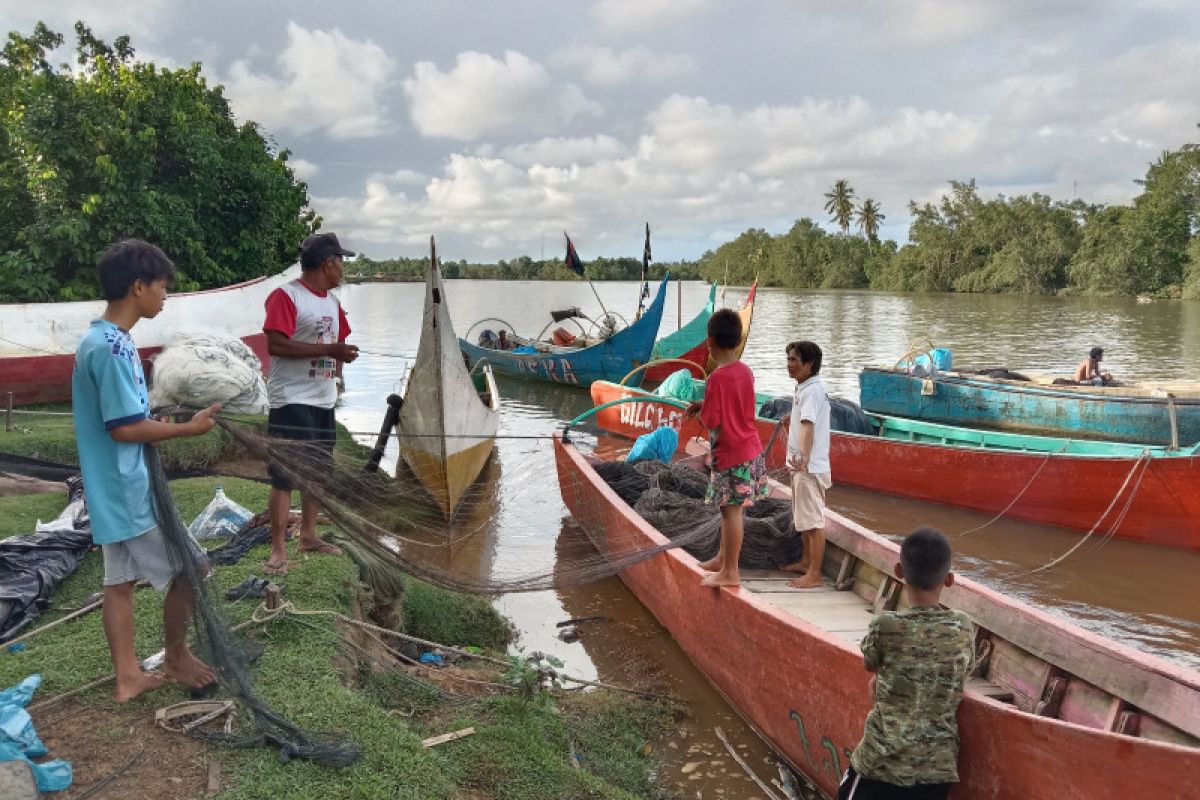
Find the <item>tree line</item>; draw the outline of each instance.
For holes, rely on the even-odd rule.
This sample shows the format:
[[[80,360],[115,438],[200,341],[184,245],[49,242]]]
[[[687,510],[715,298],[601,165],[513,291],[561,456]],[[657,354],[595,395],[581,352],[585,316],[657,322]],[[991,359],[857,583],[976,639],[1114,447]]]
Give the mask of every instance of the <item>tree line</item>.
[[[237,125],[221,87],[209,87],[198,64],[169,71],[138,60],[127,36],[104,43],[83,22],[75,25],[75,64],[50,65],[49,58],[63,43],[63,37],[39,22],[30,36],[10,33],[0,53],[0,303],[97,298],[96,257],[115,239],[134,235],[159,244],[176,262],[181,290],[210,288],[280,271],[295,262],[299,240],[321,226],[303,184],[288,165],[289,152],[263,135],[253,121]],[[858,197],[847,179],[838,180],[823,197],[833,232],[804,216],[781,234],[754,227],[694,261],[652,262],[649,278],[659,279],[667,268],[677,277],[801,288],[869,288],[898,291],[1061,293],[1200,298],[1200,144],[1162,153],[1138,182],[1141,191],[1130,204],[1109,206],[1053,199],[1044,195],[983,198],[974,180],[954,181],[938,203],[909,203],[911,219],[906,244],[877,237],[885,215],[877,200]],[[560,258],[537,260],[523,255],[493,263],[445,262],[444,272],[450,278],[579,280]],[[420,278],[423,258],[361,259],[350,268],[359,274]],[[641,276],[640,258],[592,258],[584,272],[591,280],[636,280]]]
[[[810,218],[799,219],[785,234],[773,235],[756,227],[700,257],[700,274],[707,280],[747,283],[756,277],[765,285],[805,288],[869,288],[882,290],[1046,294],[1131,295],[1200,299],[1200,144],[1187,144],[1177,150],[1164,152],[1148,169],[1132,204],[1111,206],[1056,200],[1041,194],[983,199],[974,180],[953,182],[939,203],[908,204],[912,219],[906,244],[877,240],[878,224],[884,217],[878,203],[868,198],[857,204],[850,182],[840,179],[825,195],[825,209],[840,232],[830,234]],[[858,224],[859,235],[850,234],[851,224]]]

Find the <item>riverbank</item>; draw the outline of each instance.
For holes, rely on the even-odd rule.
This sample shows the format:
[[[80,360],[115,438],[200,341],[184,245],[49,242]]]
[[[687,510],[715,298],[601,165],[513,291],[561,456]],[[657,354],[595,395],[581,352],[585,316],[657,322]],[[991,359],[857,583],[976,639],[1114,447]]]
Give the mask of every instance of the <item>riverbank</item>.
[[[407,665],[355,626],[334,622],[330,616],[286,616],[247,628],[245,635],[264,649],[253,667],[256,691],[281,714],[299,725],[343,734],[362,749],[362,759],[341,771],[298,761],[282,763],[276,749],[264,745],[241,751],[213,746],[154,727],[154,710],[188,699],[182,690],[172,686],[121,706],[113,705],[104,686],[60,702],[31,708],[34,721],[52,756],[71,760],[76,772],[71,796],[116,772],[111,790],[126,796],[205,797],[214,778],[221,798],[395,798],[622,798],[663,796],[655,751],[649,744],[673,731],[678,707],[600,690],[577,692],[531,688],[528,671],[504,656],[514,629],[484,599],[447,592],[407,578],[401,597],[387,597],[365,582],[350,557],[298,554],[292,547],[293,567],[284,579],[284,598],[303,611],[330,611],[450,645],[474,648],[506,664],[465,659],[447,667]],[[112,670],[98,611],[33,636],[19,652],[0,651],[0,686],[8,686],[35,672],[44,677],[35,704],[78,689]],[[173,480],[172,492],[183,518],[192,519],[210,499],[218,482],[233,500],[254,511],[265,507],[268,487],[255,481],[223,476]],[[67,501],[65,493],[0,497],[0,538],[33,530],[36,521],[54,518]],[[44,625],[83,605],[86,598],[101,587],[101,555],[94,551],[59,589],[35,626]],[[136,644],[143,657],[161,648],[161,596],[148,588],[137,593]],[[215,568],[214,596],[260,570],[268,549],[260,545],[235,565]],[[231,625],[249,621],[260,601],[226,602],[224,610]],[[474,734],[430,748],[422,745],[423,739],[473,727]],[[56,441],[58,456],[68,455],[68,443]],[[355,447],[343,430],[343,447]],[[43,449],[54,440],[44,430]],[[390,650],[400,649],[400,640],[390,639]]]

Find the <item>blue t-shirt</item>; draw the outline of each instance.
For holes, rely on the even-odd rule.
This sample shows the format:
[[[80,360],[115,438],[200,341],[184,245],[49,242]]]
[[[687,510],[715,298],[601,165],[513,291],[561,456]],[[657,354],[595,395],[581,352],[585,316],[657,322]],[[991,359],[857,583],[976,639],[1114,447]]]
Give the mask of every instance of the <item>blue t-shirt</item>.
[[[96,319],[77,347],[72,383],[72,401],[77,444],[93,538],[95,544],[108,544],[131,539],[156,526],[142,444],[115,441],[109,433],[112,429],[148,418],[149,404],[145,378],[136,347],[127,331],[108,321]]]

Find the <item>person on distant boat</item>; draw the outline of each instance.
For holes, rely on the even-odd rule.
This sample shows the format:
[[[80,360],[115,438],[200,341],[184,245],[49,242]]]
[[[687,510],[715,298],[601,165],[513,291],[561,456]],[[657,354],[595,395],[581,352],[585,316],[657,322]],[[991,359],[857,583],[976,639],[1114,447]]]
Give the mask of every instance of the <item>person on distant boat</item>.
[[[710,430],[713,460],[705,502],[719,506],[721,515],[720,547],[715,557],[699,564],[700,568],[710,573],[702,580],[702,585],[714,587],[739,585],[740,580],[738,563],[743,539],[744,508],[767,496],[769,489],[765,478],[766,470],[755,422],[756,409],[753,372],[739,358],[738,348],[742,334],[742,323],[739,314],[731,309],[720,309],[707,322],[707,343],[710,354],[717,366],[707,378],[704,401],[692,403],[687,410],[687,416],[699,415],[701,423]]]
[[[830,451],[830,406],[824,385],[819,376],[822,363],[822,351],[818,345],[810,341],[794,341],[786,346],[788,375],[797,382],[789,418],[782,423],[787,433],[787,466],[790,470],[794,527],[802,536],[803,556],[800,561],[784,566],[784,570],[803,574],[787,584],[794,588],[814,588],[822,585],[821,568],[824,555],[824,525],[825,493],[831,485]]]
[[[1078,366],[1075,375],[1075,382],[1080,385],[1093,385],[1098,386],[1110,384],[1114,382],[1112,375],[1106,372],[1101,373],[1099,368],[1103,357],[1103,349],[1099,347],[1092,347],[1088,356]]]
[[[941,591],[954,583],[951,545],[940,531],[923,526],[904,538],[894,574],[905,583],[904,592],[909,607],[902,611],[883,611],[874,617],[861,644],[865,669],[872,674],[870,685],[874,705],[866,718],[863,737],[852,753],[849,766],[839,785],[838,800],[944,800],[957,780],[958,732],[956,713],[974,654],[971,619],[965,613],[940,606]]]
[[[214,672],[190,651],[186,637],[194,606],[194,593],[180,563],[173,559],[156,516],[143,447],[173,438],[199,436],[212,429],[218,404],[198,412],[187,422],[175,424],[151,418],[145,375],[130,331],[141,319],[152,319],[162,311],[176,269],[161,249],[144,241],[129,239],[113,243],[98,260],[99,279],[107,304],[104,314],[92,323],[77,347],[72,382],[72,407],[78,453],[94,543],[102,548],[104,565],[103,624],[114,667],[113,700],[124,703],[171,680],[196,690],[214,683]],[[159,591],[166,590],[163,612],[165,675],[141,671],[134,643],[134,585],[144,579]],[[189,540],[192,559],[205,573],[208,561],[199,546]]]
[[[268,435],[304,443],[295,450],[295,458],[314,457],[331,459],[336,435],[334,408],[337,398],[341,365],[356,360],[359,348],[345,342],[351,331],[345,312],[330,291],[343,282],[343,258],[355,254],[342,248],[335,233],[323,233],[306,236],[300,248],[301,276],[272,292],[265,301],[266,317],[263,327],[271,357],[267,385],[269,405]],[[288,568],[286,534],[294,486],[274,460],[268,466],[272,487],[269,503],[271,519],[271,552],[263,571],[270,575],[284,575]],[[301,517],[298,548],[301,552],[339,554],[341,549],[316,537],[317,502],[306,492],[301,490]]]

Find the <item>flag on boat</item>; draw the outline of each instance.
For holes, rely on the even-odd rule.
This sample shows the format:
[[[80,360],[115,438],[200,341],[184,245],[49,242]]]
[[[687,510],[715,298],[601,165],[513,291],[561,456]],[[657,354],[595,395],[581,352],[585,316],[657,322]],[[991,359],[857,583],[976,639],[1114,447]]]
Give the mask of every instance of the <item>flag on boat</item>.
[[[564,265],[579,275],[584,277],[585,268],[583,263],[579,257],[573,244],[568,235],[564,232],[566,239],[567,250]]]
[[[641,276],[642,286],[639,301],[637,316],[639,320],[643,312],[644,304],[650,293],[648,282],[648,269],[649,263],[652,258],[650,240],[650,231],[648,221],[645,225],[645,238]]]

